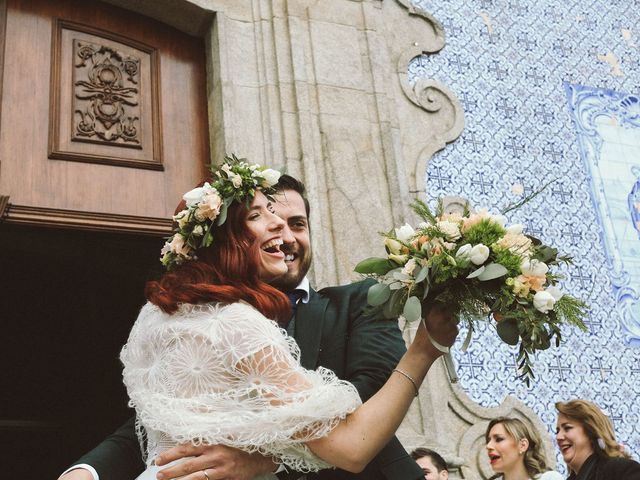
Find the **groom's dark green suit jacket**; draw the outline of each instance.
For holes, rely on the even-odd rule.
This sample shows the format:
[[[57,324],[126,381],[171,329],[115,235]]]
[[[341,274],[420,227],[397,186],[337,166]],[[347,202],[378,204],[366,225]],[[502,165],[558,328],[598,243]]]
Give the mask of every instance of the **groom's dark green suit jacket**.
[[[364,402],[383,385],[405,350],[405,346],[396,322],[385,321],[364,313],[367,291],[372,281],[364,281],[344,286],[326,288],[317,292],[311,291],[308,303],[299,303],[295,317],[295,338],[301,350],[301,364],[308,369],[315,369],[320,366],[333,370],[339,378],[347,380],[354,384]],[[140,456],[140,450],[133,426],[134,420],[130,420],[94,449],[76,462],[89,464],[97,470],[101,480],[133,480],[144,468]],[[360,474],[356,475],[339,470],[327,470],[306,477],[325,480],[351,479],[382,480],[416,480],[424,475],[395,437]]]

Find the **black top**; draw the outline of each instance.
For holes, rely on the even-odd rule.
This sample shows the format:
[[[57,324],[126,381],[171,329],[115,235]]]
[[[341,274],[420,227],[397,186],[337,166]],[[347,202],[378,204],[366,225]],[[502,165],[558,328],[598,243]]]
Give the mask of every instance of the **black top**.
[[[630,459],[622,458],[609,458],[600,456],[596,454],[592,454],[585,462],[578,473],[571,473],[567,480],[640,480],[640,463]]]

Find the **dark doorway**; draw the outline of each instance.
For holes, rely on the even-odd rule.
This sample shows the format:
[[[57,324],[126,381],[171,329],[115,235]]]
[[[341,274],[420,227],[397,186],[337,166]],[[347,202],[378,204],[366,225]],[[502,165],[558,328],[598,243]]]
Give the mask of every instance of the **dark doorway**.
[[[151,237],[26,227],[0,224],[0,299],[2,387],[0,406],[0,446],[4,459],[3,478],[56,478],[69,464],[115,429],[131,415],[121,380],[121,366],[117,356],[144,301],[143,289],[145,281],[159,273],[159,253],[163,239]]]

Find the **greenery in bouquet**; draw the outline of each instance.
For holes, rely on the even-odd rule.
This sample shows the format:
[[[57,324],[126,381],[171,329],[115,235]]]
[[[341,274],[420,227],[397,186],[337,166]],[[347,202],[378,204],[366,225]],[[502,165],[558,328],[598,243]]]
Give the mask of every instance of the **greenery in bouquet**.
[[[509,345],[519,345],[518,362],[519,375],[528,385],[534,376],[530,354],[549,348],[554,340],[557,347],[562,341],[561,325],[572,325],[587,330],[582,320],[586,307],[583,302],[561,291],[557,284],[561,277],[549,268],[572,261],[570,257],[559,255],[557,250],[524,233],[522,225],[517,224],[506,226],[504,215],[492,215],[485,208],[472,213],[467,205],[462,213],[445,213],[440,199],[434,213],[425,202],[417,201],[411,206],[423,221],[414,228],[407,224],[383,234],[387,258],[369,258],[356,265],[356,272],[375,278],[379,281],[369,289],[368,300],[371,310],[382,312],[385,318],[393,319],[403,315],[406,322],[414,322],[422,318],[422,306],[441,302],[468,325],[467,345],[476,320],[486,318],[494,324],[500,338]]]

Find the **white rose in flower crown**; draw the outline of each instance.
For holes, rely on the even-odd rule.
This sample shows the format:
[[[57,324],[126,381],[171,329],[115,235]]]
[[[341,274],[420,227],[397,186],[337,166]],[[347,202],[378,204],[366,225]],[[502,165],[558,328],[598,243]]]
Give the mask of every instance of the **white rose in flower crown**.
[[[471,262],[476,265],[481,265],[488,259],[490,251],[486,245],[482,244],[478,244],[473,246],[469,252],[468,257]]]
[[[545,263],[535,259],[526,259],[521,263],[521,268],[522,274],[526,276],[543,277],[545,276],[549,269],[549,268]]]
[[[533,305],[536,309],[545,314],[552,310],[556,302],[556,300],[552,294],[546,291],[538,291],[534,296],[533,301]]]
[[[188,222],[189,215],[189,211],[188,209],[184,209],[176,214],[172,217],[175,222],[177,222],[180,229],[184,228],[184,227]]]
[[[232,182],[232,183],[235,188],[239,188],[242,184],[242,178],[239,174],[232,172],[228,172],[229,178]]]
[[[461,236],[460,229],[458,223],[446,220],[443,220],[436,223],[436,227],[444,234],[450,239],[454,241],[458,240]]]
[[[205,187],[197,187],[191,190],[183,195],[183,199],[186,203],[187,207],[193,206],[200,202],[205,191]],[[209,185],[207,182],[204,186]]]
[[[523,233],[524,227],[522,224],[514,224],[505,228],[506,232],[509,234],[515,235],[519,235]]]
[[[395,229],[395,233],[398,240],[402,242],[408,242],[415,234],[413,227],[407,223],[404,225]]]
[[[201,201],[198,205],[195,214],[196,218],[201,221],[205,219],[214,220],[218,216],[223,201],[215,189],[212,189],[204,195]]]
[[[266,169],[261,172],[261,175],[263,178],[261,185],[264,188],[269,188],[275,185],[278,181],[281,175],[279,171],[272,169]]]
[[[202,236],[204,233],[204,229],[202,225],[196,225],[193,229],[192,234],[196,236]]]

